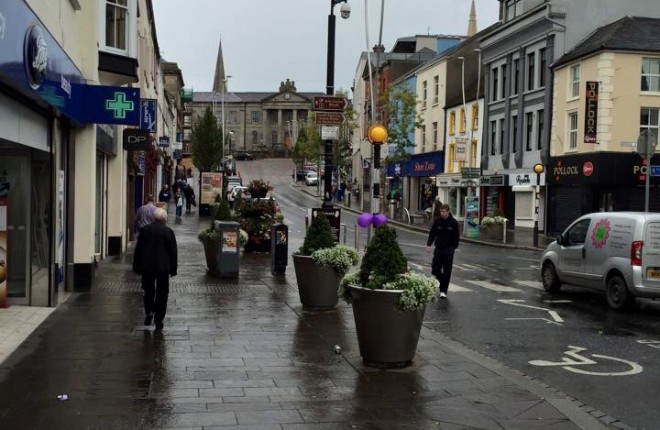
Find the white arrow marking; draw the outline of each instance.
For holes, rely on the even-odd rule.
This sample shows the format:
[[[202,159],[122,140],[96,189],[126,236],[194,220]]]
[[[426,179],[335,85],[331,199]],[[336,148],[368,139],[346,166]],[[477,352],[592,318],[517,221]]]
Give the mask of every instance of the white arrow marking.
[[[523,304],[525,300],[520,300],[512,299],[508,300],[502,299],[497,301],[507,304],[538,310],[541,310],[549,313],[553,320],[560,323],[564,321],[559,315],[556,311],[544,308]]]
[[[513,282],[517,284],[519,284],[532,288],[540,290],[543,290],[543,285],[542,283],[538,281],[520,280],[514,280]]]

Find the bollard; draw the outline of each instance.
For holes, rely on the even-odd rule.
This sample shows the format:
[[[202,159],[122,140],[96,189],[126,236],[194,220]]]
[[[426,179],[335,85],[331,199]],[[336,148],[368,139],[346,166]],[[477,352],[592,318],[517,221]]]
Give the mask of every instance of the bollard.
[[[503,243],[505,244],[507,243],[506,239],[507,233],[507,220],[505,220],[503,224]]]
[[[340,226],[340,231],[343,227],[343,244],[345,245],[347,242],[347,225],[343,223],[341,223]]]
[[[350,208],[351,206],[351,192],[350,190],[346,190],[346,192],[345,203],[346,207]]]
[[[356,250],[359,250],[359,229],[357,223],[355,226],[355,235],[354,246]]]
[[[271,273],[274,275],[284,274],[288,263],[288,226],[284,224],[279,223],[271,226]]]

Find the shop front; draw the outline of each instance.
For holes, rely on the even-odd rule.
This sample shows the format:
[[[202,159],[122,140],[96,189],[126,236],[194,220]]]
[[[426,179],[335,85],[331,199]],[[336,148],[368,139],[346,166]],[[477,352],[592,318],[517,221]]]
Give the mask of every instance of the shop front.
[[[547,169],[548,195],[547,215],[548,219],[548,233],[553,234],[563,231],[570,223],[583,214],[602,211],[645,211],[645,185],[647,170],[645,162],[638,154],[628,153],[604,153],[584,154],[551,158]],[[651,176],[650,181],[650,191],[649,208],[651,212],[660,212],[660,178]],[[660,164],[660,156],[656,156],[651,159],[651,166]]]
[[[480,217],[488,216],[492,216],[500,212],[505,212],[506,196],[508,188],[508,175],[484,175],[479,178],[481,200]]]
[[[388,189],[384,192],[388,192],[393,188],[398,189],[403,197],[404,206],[413,212],[420,212],[432,206],[438,194],[438,187],[436,183],[436,176],[443,172],[444,160],[444,153],[441,151],[432,152],[412,155],[408,160],[388,164],[387,169],[387,176],[389,180]]]

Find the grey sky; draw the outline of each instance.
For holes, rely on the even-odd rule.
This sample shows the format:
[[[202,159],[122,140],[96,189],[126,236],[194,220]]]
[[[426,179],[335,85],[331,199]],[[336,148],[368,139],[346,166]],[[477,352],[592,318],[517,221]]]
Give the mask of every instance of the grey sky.
[[[327,22],[331,1],[324,0],[153,0],[159,44],[163,57],[168,61],[177,62],[182,70],[186,87],[199,91],[211,91],[219,40],[222,39],[226,75],[232,75],[228,85],[229,91],[277,91],[280,83],[288,78],[295,81],[298,91],[326,91]],[[386,0],[382,43],[389,52],[397,38],[420,34],[466,34],[471,0]],[[360,53],[366,50],[365,15],[365,0],[349,0],[352,11],[349,20],[340,19],[340,5],[335,6],[336,32],[335,88],[350,90]],[[499,2],[495,0],[475,0],[479,31],[497,21]],[[378,42],[381,0],[367,0],[369,49]]]

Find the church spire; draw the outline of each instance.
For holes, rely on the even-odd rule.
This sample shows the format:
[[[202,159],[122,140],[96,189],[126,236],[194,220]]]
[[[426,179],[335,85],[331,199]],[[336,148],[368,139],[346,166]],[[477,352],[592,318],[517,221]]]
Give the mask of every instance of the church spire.
[[[213,85],[213,92],[218,93],[223,93],[227,91],[225,87],[225,77],[224,62],[222,50],[222,43],[220,39],[216,63],[215,73]]]
[[[477,18],[476,13],[475,0],[472,0],[471,8],[468,26],[467,32],[467,36],[469,37],[474,36],[477,32]]]

